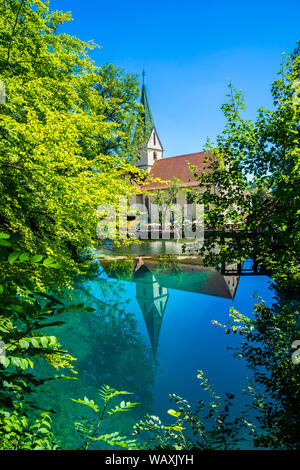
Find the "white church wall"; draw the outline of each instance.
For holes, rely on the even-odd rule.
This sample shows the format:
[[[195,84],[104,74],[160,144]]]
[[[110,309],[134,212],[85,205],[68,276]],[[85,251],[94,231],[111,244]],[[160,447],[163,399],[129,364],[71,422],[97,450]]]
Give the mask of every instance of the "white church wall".
[[[163,158],[163,150],[156,132],[153,128],[145,149],[140,152],[140,159],[137,165],[139,168],[144,169],[150,171],[155,161]]]

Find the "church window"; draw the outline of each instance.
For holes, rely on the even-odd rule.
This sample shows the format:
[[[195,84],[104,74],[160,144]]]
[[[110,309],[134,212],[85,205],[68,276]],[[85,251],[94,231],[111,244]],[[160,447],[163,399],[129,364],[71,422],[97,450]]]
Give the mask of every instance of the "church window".
[[[156,160],[157,160],[157,154],[155,151],[153,154],[153,159]]]
[[[156,135],[154,131],[153,136],[153,142],[155,146],[156,144]]]

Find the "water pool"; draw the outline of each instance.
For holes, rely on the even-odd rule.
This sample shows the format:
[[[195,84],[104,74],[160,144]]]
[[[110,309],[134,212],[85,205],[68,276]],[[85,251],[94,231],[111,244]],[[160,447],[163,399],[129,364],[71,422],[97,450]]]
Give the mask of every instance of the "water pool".
[[[223,276],[213,268],[204,268],[195,258],[159,260],[152,257],[124,257],[104,256],[99,261],[99,274],[97,278],[77,285],[72,294],[72,303],[83,302],[90,305],[96,310],[92,313],[74,311],[63,315],[65,324],[56,328],[55,333],[69,353],[76,357],[77,380],[63,380],[49,386],[46,393],[38,394],[37,399],[40,405],[46,406],[54,411],[54,427],[65,448],[75,449],[80,441],[74,432],[74,421],[83,414],[83,407],[72,402],[70,398],[82,398],[86,396],[97,401],[97,389],[105,383],[117,389],[131,391],[135,400],[141,404],[131,411],[115,417],[104,428],[105,432],[117,430],[124,434],[129,434],[133,424],[147,413],[160,416],[164,421],[168,419],[167,411],[170,407],[168,393],[174,393],[189,400],[193,406],[202,396],[197,377],[197,370],[203,370],[218,394],[229,392],[235,395],[234,413],[239,414],[247,399],[243,394],[249,380],[249,372],[242,360],[234,359],[229,348],[239,343],[239,338],[226,334],[222,328],[216,328],[212,323],[213,319],[223,324],[227,322],[230,310],[234,308],[250,316],[256,300],[251,296],[255,294],[264,298],[267,304],[271,304],[273,293],[270,288],[271,280],[265,276]]]

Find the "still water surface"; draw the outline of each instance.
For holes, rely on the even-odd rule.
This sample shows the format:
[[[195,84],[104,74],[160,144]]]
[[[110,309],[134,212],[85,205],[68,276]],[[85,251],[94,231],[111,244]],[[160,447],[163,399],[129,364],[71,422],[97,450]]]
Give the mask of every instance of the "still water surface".
[[[199,369],[203,370],[218,394],[229,392],[235,394],[234,413],[238,414],[247,399],[242,395],[250,377],[243,360],[234,359],[229,348],[240,343],[238,337],[225,334],[224,329],[212,326],[213,319],[223,324],[228,321],[230,309],[234,308],[251,317],[255,301],[254,294],[262,297],[268,305],[272,303],[271,280],[265,276],[223,276],[212,268],[204,268],[196,258],[163,261],[149,256],[149,252],[142,256],[135,253],[128,257],[107,256],[107,251],[99,254],[99,274],[96,280],[79,283],[72,295],[72,303],[85,302],[96,309],[93,313],[72,312],[64,315],[65,325],[56,328],[56,333],[64,347],[77,358],[75,366],[78,371],[77,380],[60,381],[49,388],[46,395],[41,394],[37,399],[55,411],[54,426],[65,448],[76,448],[79,442],[74,432],[73,422],[85,411],[82,406],[72,402],[69,397],[80,398],[86,396],[97,401],[97,389],[104,383],[120,390],[125,390],[135,393],[131,400],[141,404],[131,412],[117,416],[104,426],[104,432],[119,431],[127,435],[133,424],[147,413],[160,416],[163,421],[170,421],[166,411],[171,407],[168,397],[168,393],[175,393],[195,404],[203,396],[196,376]]]

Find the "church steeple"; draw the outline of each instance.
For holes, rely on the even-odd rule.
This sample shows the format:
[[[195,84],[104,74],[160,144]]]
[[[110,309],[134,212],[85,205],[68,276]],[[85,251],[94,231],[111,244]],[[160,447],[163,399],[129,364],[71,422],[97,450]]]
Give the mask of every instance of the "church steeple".
[[[162,146],[156,130],[153,117],[149,103],[144,82],[144,71],[143,73],[143,81],[141,99],[141,103],[143,106],[143,111],[141,114],[142,121],[144,126],[145,140],[146,140],[144,148],[141,148],[140,153],[140,158],[136,165],[141,169],[145,170],[150,171],[155,161],[163,158],[163,148]]]
[[[155,128],[154,121],[150,107],[146,91],[146,86],[145,88],[144,82],[142,88],[141,103],[144,108],[144,110],[141,116],[143,121],[145,133],[146,133],[147,137],[151,134],[152,130]]]

